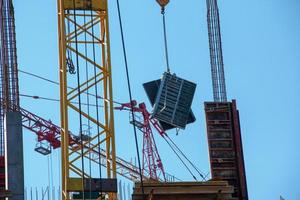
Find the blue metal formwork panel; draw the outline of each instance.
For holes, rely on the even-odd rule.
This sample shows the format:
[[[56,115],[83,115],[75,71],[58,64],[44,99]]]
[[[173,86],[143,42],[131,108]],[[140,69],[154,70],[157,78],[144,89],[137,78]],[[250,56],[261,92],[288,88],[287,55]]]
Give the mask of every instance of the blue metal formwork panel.
[[[191,110],[191,106],[196,88],[196,84],[178,77],[174,74],[172,74],[165,72],[163,75],[159,89],[157,93],[153,110],[152,116],[161,121],[172,125],[172,126],[184,129],[187,123]]]
[[[152,106],[154,106],[156,97],[161,83],[161,79],[156,80],[152,81],[143,84],[143,86],[148,97]],[[177,127],[165,122],[158,120],[161,126],[165,131],[168,130],[175,128]],[[187,125],[196,121],[195,114],[194,116],[193,112],[191,108],[188,118],[187,123]]]

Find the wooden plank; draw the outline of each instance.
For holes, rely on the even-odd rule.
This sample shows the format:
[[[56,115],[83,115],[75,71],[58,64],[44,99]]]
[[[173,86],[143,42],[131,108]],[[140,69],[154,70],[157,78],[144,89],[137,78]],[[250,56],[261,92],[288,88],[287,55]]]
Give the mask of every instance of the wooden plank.
[[[205,182],[175,182],[169,183],[147,182],[144,183],[144,193],[148,198],[152,197],[152,200],[156,200],[157,199],[162,200],[175,199],[179,200],[192,199],[214,200],[218,199],[227,200],[233,200],[232,195],[234,191],[233,187],[229,185],[226,181],[209,181]],[[133,200],[138,200],[143,199],[141,185],[140,183],[136,183],[133,193]]]
[[[227,186],[229,185],[227,181],[215,181],[197,182],[150,182],[144,181],[143,183],[144,187],[151,186],[151,187],[158,186],[162,186],[166,187],[173,186],[201,186],[205,185],[220,186]],[[136,186],[140,187],[140,183],[138,182],[136,182],[135,185]]]

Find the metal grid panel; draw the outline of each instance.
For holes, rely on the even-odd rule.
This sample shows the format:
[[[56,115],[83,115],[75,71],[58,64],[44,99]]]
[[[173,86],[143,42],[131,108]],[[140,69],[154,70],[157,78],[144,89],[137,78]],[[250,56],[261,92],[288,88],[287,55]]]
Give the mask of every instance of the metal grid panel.
[[[191,110],[191,106],[196,87],[196,84],[178,77],[174,74],[171,74],[166,72],[163,76],[158,92],[156,96],[154,107],[152,115],[159,120],[166,123],[173,125],[174,127],[178,127],[184,129],[187,123],[189,115]]]
[[[161,83],[161,79],[159,79],[157,80],[151,81],[143,84],[143,86],[145,90],[149,100],[152,106],[155,104],[155,100]],[[165,122],[159,120],[159,122],[162,127],[165,131],[168,130],[175,128],[177,128],[176,127],[172,125]],[[188,124],[192,123],[196,121],[196,119],[192,110],[191,108],[189,115],[188,114],[187,124]]]

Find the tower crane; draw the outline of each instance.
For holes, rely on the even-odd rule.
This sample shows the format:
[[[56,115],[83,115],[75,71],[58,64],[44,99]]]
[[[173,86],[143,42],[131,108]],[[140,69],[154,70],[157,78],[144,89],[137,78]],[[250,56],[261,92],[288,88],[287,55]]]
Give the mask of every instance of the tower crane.
[[[78,159],[85,159],[88,153],[94,154],[93,161],[99,165],[107,166],[106,176],[110,178],[116,178],[116,172],[132,180],[138,177],[137,167],[122,159],[116,157],[115,153],[114,132],[112,102],[111,74],[110,63],[109,38],[107,16],[107,2],[103,0],[84,1],[58,0],[58,8],[60,45],[60,68],[61,98],[62,128],[55,126],[50,122],[45,120],[19,107],[19,98],[16,49],[14,17],[13,5],[11,0],[2,0],[0,5],[1,45],[0,54],[1,52],[1,76],[0,95],[1,99],[0,120],[0,167],[4,169],[4,118],[7,111],[21,111],[23,126],[36,133],[40,141],[47,140],[55,148],[62,147],[63,199],[69,199],[69,192],[75,187],[76,190],[84,190],[85,180],[87,176],[82,168],[78,167]],[[95,86],[94,93],[98,90],[103,94],[104,99],[104,110],[103,117],[91,116],[82,109],[70,103],[70,99],[75,99],[84,92],[90,90]],[[91,136],[91,141],[87,142],[83,142],[82,138],[69,135],[68,122],[68,109],[74,110],[90,122],[96,124],[98,132]],[[84,82],[79,83],[77,88],[73,90],[67,90],[69,82],[67,79],[67,73],[74,74],[72,67],[80,65],[86,61],[91,68],[88,79]],[[81,42],[83,35],[87,36],[85,41],[85,45],[89,45],[94,51],[87,56],[77,50],[76,46]],[[0,173],[0,185],[1,189],[5,189],[5,175]],[[76,60],[82,59],[77,63],[68,56],[77,56]],[[113,200],[116,195],[112,193],[110,196]],[[97,56],[102,58],[99,60],[95,55],[97,50]],[[75,178],[71,177],[75,174],[79,175]],[[23,187],[19,181],[19,185],[23,191]],[[100,149],[100,143],[104,144]],[[83,17],[85,21],[80,21]],[[81,73],[78,69],[76,73]]]
[[[132,180],[136,180],[140,174],[135,166],[116,156],[115,145],[112,83],[109,30],[107,0],[57,0],[58,10],[59,60],[60,90],[60,110],[61,122],[60,127],[55,125],[51,121],[43,119],[19,106],[19,98],[15,31],[13,6],[11,0],[2,0],[0,5],[1,47],[0,52],[1,66],[0,77],[1,81],[0,88],[1,107],[0,112],[0,167],[3,167],[4,157],[4,118],[7,111],[17,111],[21,113],[23,126],[37,134],[39,142],[46,141],[54,148],[61,147],[62,169],[62,200],[69,200],[71,192],[80,192],[84,195],[88,191],[108,194],[109,199],[116,199],[116,181],[117,173]],[[227,102],[219,20],[216,0],[207,0],[208,10],[208,23],[214,96],[214,101],[219,102]],[[138,107],[131,103],[122,105],[120,109],[129,108],[143,114],[144,121],[141,127],[146,136],[144,142],[144,155],[145,159],[144,170],[148,167],[148,175],[143,174],[143,178],[159,180],[156,169],[160,170],[166,180],[164,169],[153,139],[152,132],[149,128],[151,123],[160,133],[164,137],[164,131],[159,127],[159,123],[155,119],[151,119],[143,103]],[[85,168],[85,163],[92,158],[93,164],[99,168],[99,174],[89,174]],[[83,106],[82,102],[86,100],[88,103],[93,100],[97,106],[101,100],[104,107],[101,113],[96,105],[96,110],[92,110],[87,106]],[[86,123],[91,124],[97,131],[89,132],[88,139],[84,139],[82,126]],[[79,136],[72,135],[70,126],[79,126]],[[43,154],[50,153],[45,148],[39,146],[35,149]],[[0,187],[3,187],[4,177],[0,173]],[[101,166],[106,166],[106,172],[102,173]],[[89,94],[93,94],[96,98],[90,99]],[[169,1],[157,0],[164,4]],[[146,151],[151,148],[152,154]],[[96,97],[103,96],[102,100]],[[73,103],[75,99],[78,104]]]
[[[136,166],[115,155],[114,132],[112,99],[111,74],[109,44],[109,38],[107,14],[107,0],[101,0],[85,1],[57,0],[58,5],[60,60],[60,78],[61,108],[62,118],[61,127],[54,125],[51,121],[42,119],[42,118],[24,109],[19,106],[19,98],[15,34],[14,15],[13,5],[11,0],[2,0],[1,5],[1,83],[0,87],[1,103],[0,123],[1,127],[0,133],[1,151],[0,167],[4,167],[4,118],[5,112],[17,110],[21,113],[22,119],[22,126],[36,133],[39,142],[48,141],[53,149],[62,147],[63,196],[64,200],[69,198],[69,192],[73,189],[82,191],[87,184],[83,182],[91,179],[84,171],[78,160],[83,159],[88,160],[87,154],[92,154],[92,161],[98,165],[106,166],[107,170],[105,176],[112,178],[116,178],[117,173],[133,181],[137,180],[140,175]],[[98,132],[91,136],[91,141],[83,141],[82,136],[82,132],[77,136],[71,134],[68,124],[71,110],[78,113],[82,117],[96,126]],[[77,105],[72,104],[72,99],[80,99],[81,94],[86,94],[97,93],[98,89],[98,95],[103,95],[104,112],[101,118],[94,110],[94,116],[90,115]],[[70,85],[75,83],[73,79],[76,74],[82,73],[82,66],[87,66],[92,69],[89,71],[87,80],[80,82],[75,89],[70,89]],[[36,151],[45,154],[49,153],[49,149],[37,145]],[[81,48],[79,44],[93,50],[93,52],[80,52]],[[0,174],[0,185],[4,187],[4,174]],[[144,173],[143,179],[151,179]],[[110,194],[111,199],[115,198],[115,194]],[[80,67],[79,71],[75,66]],[[100,149],[100,142],[103,146]],[[76,60],[71,58],[76,56]]]
[[[77,191],[82,192],[84,200],[86,191],[98,192],[102,195],[107,193],[110,199],[116,199],[117,185],[117,174],[114,125],[113,100],[109,28],[108,15],[108,0],[57,0],[58,10],[59,62],[60,92],[61,141],[62,177],[62,199],[66,200],[70,199],[70,193]],[[85,170],[86,156],[96,150],[100,151],[104,147],[106,151],[106,172],[102,173],[100,164],[102,159],[98,156],[98,175],[90,174]],[[88,98],[83,92],[92,93],[103,97],[103,112],[100,113],[97,105],[95,111],[82,106],[83,98]],[[71,124],[79,124],[80,143],[79,148],[69,148],[70,141],[69,132]],[[85,122],[94,127],[96,131],[89,134],[90,139],[86,142],[82,140],[83,133],[82,126]],[[95,104],[99,105],[99,99],[95,98]],[[68,89],[71,85],[75,85],[74,89]],[[72,100],[77,100],[78,104],[72,103]]]

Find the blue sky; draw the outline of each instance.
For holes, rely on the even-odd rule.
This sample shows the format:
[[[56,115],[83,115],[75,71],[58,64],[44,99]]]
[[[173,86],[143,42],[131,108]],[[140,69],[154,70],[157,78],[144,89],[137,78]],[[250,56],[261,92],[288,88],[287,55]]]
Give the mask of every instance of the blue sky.
[[[254,200],[279,199],[279,195],[283,195],[287,200],[298,200],[300,195],[298,180],[300,173],[299,139],[300,113],[300,81],[299,77],[300,71],[300,2],[296,0],[279,0],[225,1],[219,0],[225,71],[228,95],[229,99],[237,99],[240,114],[249,197]],[[180,76],[197,83],[197,89],[192,107],[198,120],[176,136],[174,131],[168,133],[202,171],[209,172],[209,167],[203,106],[203,102],[212,100],[212,93],[206,18],[206,6],[204,0],[171,1],[166,11],[171,71]],[[120,1],[124,24],[124,29],[134,98],[140,102],[145,101],[150,109],[148,100],[142,88],[142,83],[159,78],[165,70],[160,10],[155,1],[126,0]],[[56,2],[52,0],[30,0],[26,1],[14,0],[15,10],[19,68],[58,81],[58,58]],[[128,96],[125,84],[125,74],[115,1],[109,1],[112,63],[113,71],[114,96],[116,101],[128,102]],[[33,134],[24,129],[25,181],[27,186],[44,186],[48,185],[47,157],[43,157],[34,152],[35,138]],[[132,129],[128,122],[128,113],[115,111],[116,129],[117,155],[128,160],[135,157]],[[20,93],[25,94],[36,95],[55,98],[59,97],[58,87],[20,73]],[[21,98],[21,106],[59,124],[59,103]],[[192,180],[160,137],[156,137],[158,148],[167,171],[185,180]],[[53,153],[53,169],[55,173],[55,186],[58,181],[59,151]]]

